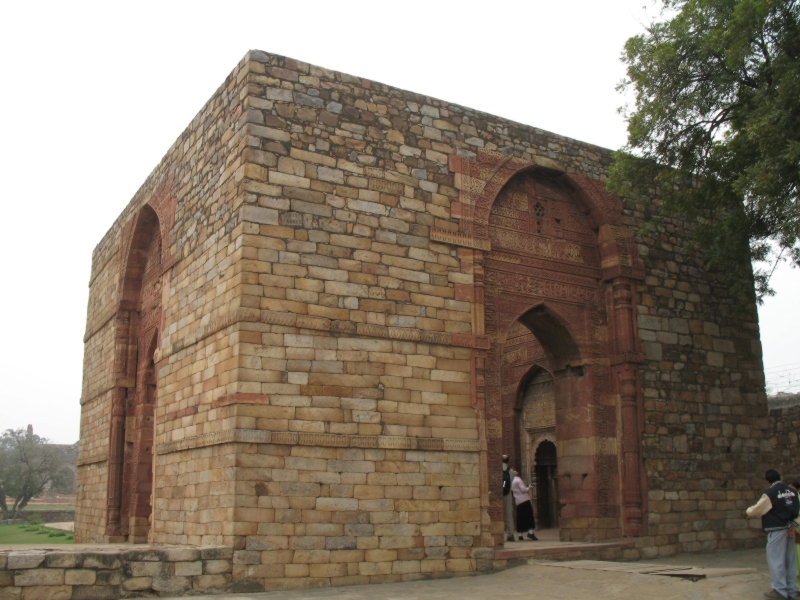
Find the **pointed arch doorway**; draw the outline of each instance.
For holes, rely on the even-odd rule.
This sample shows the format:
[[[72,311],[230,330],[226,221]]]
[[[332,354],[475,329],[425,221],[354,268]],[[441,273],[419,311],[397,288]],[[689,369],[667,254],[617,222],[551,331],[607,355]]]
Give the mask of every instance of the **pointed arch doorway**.
[[[622,205],[597,182],[581,176],[565,174],[553,160],[537,158],[535,163],[494,152],[482,151],[474,158],[453,158],[449,166],[460,175],[459,238],[449,238],[473,250],[460,251],[463,271],[476,274],[471,295],[480,308],[473,315],[473,333],[485,335],[487,348],[474,351],[474,403],[478,412],[480,434],[485,440],[485,466],[481,476],[482,544],[495,545],[502,541],[501,454],[509,454],[518,469],[526,459],[521,452],[518,395],[525,368],[508,374],[506,351],[520,350],[509,346],[513,328],[525,327],[536,343],[525,351],[541,355],[528,362],[542,367],[552,375],[555,422],[556,471],[560,538],[565,541],[597,541],[645,534],[646,490],[641,449],[642,412],[638,383],[638,364],[644,360],[636,335],[633,282],[645,275],[632,235],[622,220]]]
[[[157,213],[150,205],[144,205],[122,234],[119,298],[116,319],[115,385],[113,390],[109,447],[109,475],[106,534],[108,540],[144,543],[151,540],[153,523],[155,412],[158,401],[157,366],[156,355],[163,323],[162,297],[171,261],[165,250],[165,230]]]
[[[517,408],[516,411],[521,464],[520,471],[524,480],[531,484],[531,498],[538,530],[558,528],[560,508],[558,490],[558,478],[555,421],[554,386],[552,374],[541,366],[534,364],[532,366],[520,365],[528,370],[519,385]]]
[[[531,485],[531,497],[538,529],[558,528],[561,522],[561,509],[572,500],[574,513],[585,514],[592,508],[587,492],[593,464],[587,463],[584,457],[576,456],[575,436],[587,437],[585,417],[576,417],[571,408],[591,398],[594,390],[590,386],[580,349],[572,333],[561,316],[546,304],[542,303],[522,314],[510,327],[501,351],[500,377],[503,391],[502,407],[505,413],[503,447],[524,480]],[[568,512],[565,532],[558,531],[560,537],[570,540],[585,540],[595,532],[583,527],[572,527],[569,518],[575,519]],[[584,432],[575,427],[583,420]],[[565,428],[565,418],[572,423]]]

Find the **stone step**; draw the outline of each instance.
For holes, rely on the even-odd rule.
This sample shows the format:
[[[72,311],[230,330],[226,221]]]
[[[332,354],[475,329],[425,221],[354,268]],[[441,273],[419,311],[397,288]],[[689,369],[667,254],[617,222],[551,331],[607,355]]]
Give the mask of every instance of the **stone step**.
[[[635,548],[635,542],[631,540],[620,541],[591,543],[575,542],[537,542],[533,541],[508,543],[501,549],[495,550],[495,560],[504,560],[533,559],[540,560],[545,559],[557,561],[568,561],[603,558],[608,559],[621,559],[623,555],[623,550]]]

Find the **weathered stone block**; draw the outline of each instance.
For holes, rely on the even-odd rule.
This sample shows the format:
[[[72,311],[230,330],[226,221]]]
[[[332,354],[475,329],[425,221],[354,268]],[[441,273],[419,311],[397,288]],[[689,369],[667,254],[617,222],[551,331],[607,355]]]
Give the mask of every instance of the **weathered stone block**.
[[[180,594],[186,590],[191,588],[191,582],[188,577],[176,576],[158,576],[153,578],[152,585],[152,589],[163,594]]]
[[[120,555],[115,552],[87,552],[84,557],[83,567],[89,569],[117,569],[121,567]]]
[[[104,586],[92,585],[90,586],[73,586],[72,591],[72,600],[115,600],[120,598],[119,588],[115,586]]]
[[[49,568],[62,568],[73,569],[82,566],[84,555],[78,552],[47,552],[44,565]]]
[[[46,555],[46,553],[42,551],[13,551],[8,554],[6,569],[10,570],[27,569],[35,569],[44,563]]]
[[[122,589],[129,591],[137,591],[148,590],[152,588],[153,577],[132,577],[124,580],[122,583]]]
[[[64,569],[56,569],[38,568],[40,569],[17,570],[14,579],[14,585],[19,587],[34,586],[59,586],[64,584]]]
[[[201,551],[196,548],[165,548],[163,551],[166,562],[191,562],[199,560],[201,557]]]
[[[201,557],[204,560],[233,560],[233,548],[218,547],[206,548],[200,547]]]
[[[97,570],[95,584],[98,585],[108,585],[112,586],[121,585],[122,577],[120,570]]]
[[[338,550],[355,549],[357,546],[356,538],[348,536],[341,536],[337,537],[329,537],[325,539],[325,548],[328,550]]]
[[[0,600],[19,600],[22,596],[22,592],[23,588],[13,586],[4,586],[0,588]],[[32,586],[24,589],[27,590],[33,590]],[[68,600],[68,596],[63,599],[57,599],[60,600]]]
[[[67,585],[95,585],[97,573],[95,570],[83,569],[66,569],[64,576],[64,583]]]
[[[166,569],[166,564],[161,562],[128,562],[125,567],[127,575],[131,577],[155,577],[164,574]]]
[[[125,550],[122,555],[124,560],[129,563],[134,562],[162,562],[166,560],[165,552],[163,550],[149,549],[145,549],[141,550]]]
[[[203,573],[209,575],[230,573],[232,570],[232,566],[231,561],[227,560],[204,560]]]
[[[192,562],[178,562],[174,563],[174,575],[179,576],[188,576],[203,575],[203,564],[200,560]]]
[[[230,574],[208,574],[192,578],[192,586],[195,591],[204,592],[211,590],[225,590],[231,585],[231,578]]]
[[[21,600],[70,600],[73,595],[73,588],[66,585],[43,585],[41,586],[32,586],[20,588],[10,588],[13,589],[21,589]]]

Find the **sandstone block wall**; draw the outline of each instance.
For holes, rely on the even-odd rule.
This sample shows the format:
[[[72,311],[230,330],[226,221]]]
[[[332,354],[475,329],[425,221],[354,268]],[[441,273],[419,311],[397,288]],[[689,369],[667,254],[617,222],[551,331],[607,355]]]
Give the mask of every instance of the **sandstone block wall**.
[[[460,224],[471,208],[462,202],[471,185],[451,160],[479,161],[480,156],[509,157],[538,169],[601,182],[612,158],[606,150],[445,102],[263,52],[249,52],[166,156],[95,251],[87,327],[76,541],[106,540],[113,394],[135,393],[135,383],[114,370],[121,359],[119,310],[126,228],[146,206],[155,206],[165,235],[158,348],[155,355],[157,396],[153,424],[154,481],[150,536],[156,544],[221,544],[234,549],[232,575],[268,588],[395,580],[439,573],[464,573],[494,568],[493,536],[502,530],[487,510],[495,491],[482,489],[490,468],[486,432],[503,429],[485,418],[475,391],[484,381],[485,351],[498,340],[484,332],[482,299],[476,295],[485,243],[462,233]],[[646,275],[634,285],[635,334],[643,349],[636,392],[641,404],[641,457],[646,478],[645,529],[627,558],[755,544],[759,533],[739,514],[760,492],[761,460],[770,449],[755,307],[747,306],[744,318],[698,259],[683,253],[684,224],[667,220],[659,229],[636,240]],[[626,205],[618,236],[632,238],[647,215]],[[146,427],[142,419],[125,421],[128,428]],[[546,244],[531,251],[553,254]]]
[[[782,476],[784,482],[789,483],[796,480],[800,480],[800,445],[797,440],[800,435],[800,404],[773,408],[769,411],[770,429],[771,435],[769,442],[773,449],[774,462],[769,466],[778,470]]]
[[[235,136],[231,126],[239,116],[243,83],[239,77],[241,70],[236,68],[169,151],[96,248],[93,255],[86,329],[77,497],[76,540],[92,542],[105,540],[108,511],[109,448],[114,390],[128,389],[132,383],[117,365],[121,357],[131,353],[131,347],[120,342],[120,322],[116,318],[122,302],[126,240],[130,239],[133,220],[142,207],[160,202],[173,205],[162,213],[167,253],[176,265],[161,280],[164,299],[164,333],[196,328],[204,321],[238,306],[234,290],[238,280],[230,255],[237,251],[230,226],[238,209],[235,180],[241,179],[241,136]],[[225,343],[216,349],[213,338],[197,350],[197,357],[160,376],[161,421],[168,419],[167,412],[174,418],[186,393],[196,393],[211,377],[198,378],[197,367],[205,360],[204,372],[218,371],[211,385],[225,389],[233,366]]]
[[[639,238],[640,250],[648,274],[638,287],[638,327],[648,361],[642,367],[645,416],[644,442],[649,492],[650,534],[658,553],[708,551],[760,545],[763,541],[759,519],[744,520],[740,514],[764,491],[764,471],[771,459],[770,433],[757,316],[754,304],[739,305],[697,256],[684,252],[688,225],[677,219],[666,219],[654,232]],[[647,215],[630,206],[629,223],[638,226]]]

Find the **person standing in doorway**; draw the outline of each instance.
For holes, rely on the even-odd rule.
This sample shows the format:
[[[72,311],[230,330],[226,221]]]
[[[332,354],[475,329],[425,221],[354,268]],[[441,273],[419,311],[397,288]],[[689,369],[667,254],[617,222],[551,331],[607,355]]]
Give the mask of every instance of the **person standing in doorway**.
[[[795,598],[798,592],[797,585],[797,568],[795,554],[795,531],[798,526],[796,522],[800,508],[800,498],[795,490],[780,481],[780,474],[773,468],[766,472],[765,477],[770,486],[755,505],[748,508],[745,513],[747,517],[762,517],[762,529],[767,533],[767,559],[771,578],[772,590],[764,594],[766,598],[782,599]]]
[[[535,523],[531,500],[529,494],[530,488],[521,479],[518,472],[512,469],[513,478],[511,487],[517,511],[517,530],[520,542],[524,540],[523,533],[527,532],[527,538],[534,541],[538,540],[534,533]]]
[[[502,455],[503,473],[503,488],[502,486],[504,515],[505,531],[507,541],[514,541],[514,524],[513,515],[514,511],[513,496],[511,492],[512,479],[511,474],[511,469],[509,465],[509,455]]]

